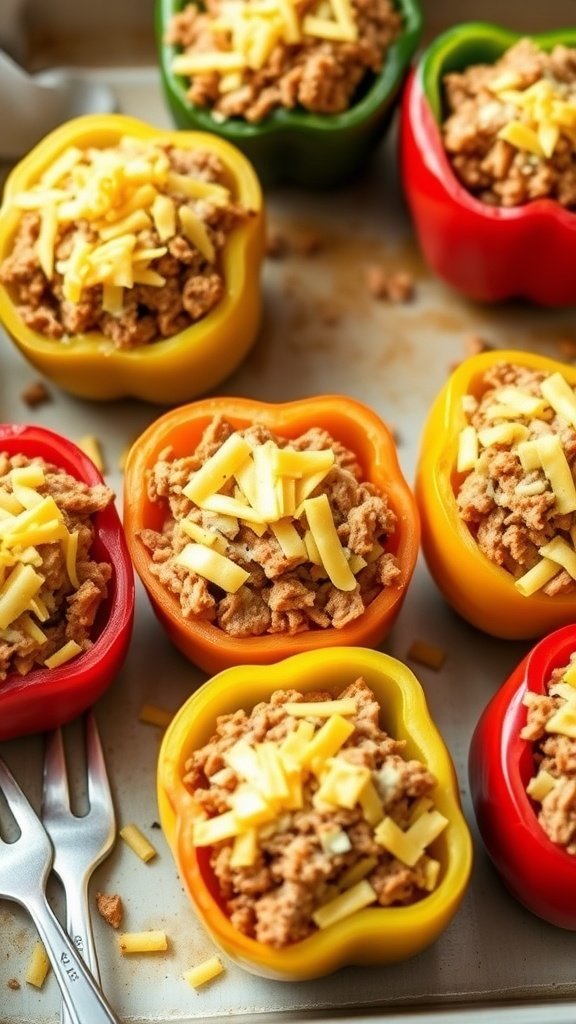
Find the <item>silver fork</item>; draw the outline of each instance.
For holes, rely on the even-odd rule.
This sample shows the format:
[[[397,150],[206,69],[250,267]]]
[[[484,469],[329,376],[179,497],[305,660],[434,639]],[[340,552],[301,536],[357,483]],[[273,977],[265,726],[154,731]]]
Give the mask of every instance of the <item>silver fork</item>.
[[[87,813],[81,817],[72,813],[62,731],[58,728],[47,736],[44,763],[41,819],[54,847],[53,871],[60,877],[66,896],[66,927],[69,935],[97,982],[100,980],[88,901],[88,883],[93,870],[109,853],[114,843],[115,833],[115,813],[99,733],[94,715],[90,710],[84,718],[87,786],[89,807]],[[64,1002],[61,1019],[64,1024],[70,1024]]]
[[[21,905],[31,916],[51,962],[70,1020],[76,1024],[120,1024],[116,1016],[50,907],[46,897],[46,882],[52,866],[53,852],[50,840],[41,822],[21,790],[4,761],[0,757],[0,791],[19,830],[19,836],[9,843],[0,837],[0,895]]]

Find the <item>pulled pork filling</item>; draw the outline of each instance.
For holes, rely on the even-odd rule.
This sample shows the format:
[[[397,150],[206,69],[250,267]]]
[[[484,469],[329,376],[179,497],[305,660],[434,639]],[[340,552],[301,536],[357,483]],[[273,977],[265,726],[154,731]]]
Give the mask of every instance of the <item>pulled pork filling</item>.
[[[13,672],[24,676],[36,667],[43,666],[54,656],[56,665],[92,647],[90,632],[101,604],[107,595],[107,586],[112,574],[111,564],[97,562],[89,555],[95,534],[91,516],[113,501],[113,494],[105,485],[89,486],[40,458],[29,459],[21,455],[10,456],[0,451],[0,682]],[[51,541],[42,543],[41,536],[53,532],[58,535]],[[25,511],[37,509],[34,523]],[[38,496],[27,505],[21,504],[32,494]],[[38,480],[33,488],[27,483],[27,479]],[[25,597],[20,589],[25,584],[28,592]],[[28,525],[22,527],[21,512]],[[25,476],[30,469],[35,476]]]
[[[209,861],[234,928],[273,948],[289,945],[368,905],[384,907],[410,904],[424,897],[437,886],[441,863],[426,849],[449,823],[435,808],[431,797],[437,781],[421,761],[403,759],[404,742],[391,738],[379,725],[379,705],[368,684],[360,677],[333,700],[329,692],[275,691],[268,702],[218,718],[216,732],[205,746],[194,752],[186,764],[184,780],[199,810],[193,834],[196,847],[209,846]],[[275,764],[286,784],[286,796],[269,799],[267,771],[261,760],[263,751]],[[247,793],[252,803],[256,791],[262,806],[259,823],[251,827],[242,823],[243,806]],[[330,757],[322,739],[328,732],[333,736],[338,727],[340,744],[331,743]],[[233,820],[225,838],[214,839],[223,826]]]
[[[152,554],[150,570],[176,598],[185,618],[210,621],[232,636],[246,637],[272,633],[295,633],[314,628],[342,628],[362,614],[369,603],[388,585],[394,585],[400,572],[396,557],[382,547],[396,528],[396,515],[372,483],[364,481],[355,455],[321,429],[313,428],[295,439],[277,437],[259,423],[238,432],[223,418],[217,417],[208,425],[195,451],[187,458],[176,458],[170,448],[161,453],[148,478],[148,498],[167,507],[168,514],[161,532],[145,528],[139,535]],[[236,471],[222,471],[225,482],[217,493],[207,493],[202,483],[229,450],[239,454]],[[299,467],[308,466],[292,488],[273,474],[273,467],[283,460],[278,450]],[[298,500],[298,487],[313,486],[310,495]],[[282,486],[282,509],[276,502],[278,481]],[[321,557],[317,542],[328,547]],[[262,511],[264,496],[269,510]],[[255,485],[256,462],[259,476]]]
[[[497,363],[483,375],[474,394],[465,396],[464,410],[468,425],[461,431],[455,491],[458,511],[484,554],[514,577],[517,589],[526,597],[538,591],[550,596],[572,592],[575,586],[576,572],[575,532],[576,492],[572,473],[576,456],[576,393],[560,373],[546,374],[526,367]]]
[[[576,208],[576,174],[574,126],[576,122],[576,50],[558,44],[548,54],[529,39],[521,39],[493,64],[472,65],[462,72],[447,73],[443,81],[447,115],[442,127],[443,140],[454,171],[464,186],[482,201],[493,206],[513,207],[541,198],[552,198],[565,208]]]
[[[538,820],[544,831],[552,842],[565,848],[568,853],[576,855],[576,732],[574,725],[576,710],[576,654],[572,654],[569,664],[554,670],[546,684],[546,691],[543,695],[528,691],[522,701],[527,707],[527,722],[521,733],[521,737],[533,743],[536,770],[527,787],[528,794],[538,805]]]
[[[201,150],[181,149],[162,142],[147,143],[126,136],[115,147],[81,150],[70,146],[34,186],[11,201],[23,213],[10,252],[0,265],[0,280],[8,289],[26,326],[55,341],[99,331],[119,349],[130,349],[173,336],[206,316],[223,298],[226,285],[220,258],[229,235],[249,214],[231,195],[224,165],[215,155]]]
[[[277,108],[293,109],[300,108],[319,114],[336,114],[347,110],[354,103],[359,85],[382,69],[389,46],[401,32],[402,20],[391,0],[342,0],[336,19],[329,3],[319,4],[314,0],[286,0],[273,15],[269,9],[260,14],[258,0],[207,0],[206,5],[189,4],[171,19],[167,33],[167,41],[184,49],[173,61],[173,71],[192,79],[187,96],[195,106],[209,109],[219,121],[238,116],[252,123],[260,122]]]

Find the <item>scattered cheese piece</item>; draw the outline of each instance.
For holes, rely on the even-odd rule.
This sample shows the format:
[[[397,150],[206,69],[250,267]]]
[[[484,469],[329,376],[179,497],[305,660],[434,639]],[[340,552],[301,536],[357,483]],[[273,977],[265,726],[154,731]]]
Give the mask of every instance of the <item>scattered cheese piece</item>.
[[[221,962],[217,956],[213,956],[197,965],[189,969],[182,974],[184,979],[192,988],[198,988],[217,977],[224,972],[224,968]]]
[[[539,554],[543,557],[551,560],[564,568],[574,580],[576,577],[576,552],[561,536],[555,536],[551,541],[539,548]]]
[[[167,727],[171,722],[174,716],[173,712],[161,707],[150,704],[143,704],[140,710],[138,718],[140,722],[162,727]]]
[[[75,640],[69,640],[48,658],[44,662],[45,667],[50,669],[58,667],[75,657],[83,651],[81,647]]]
[[[535,443],[542,466],[544,472],[556,497],[556,509],[559,514],[565,514],[576,510],[576,489],[570,468],[565,455],[560,438],[557,434],[547,434],[538,438]]]
[[[446,658],[446,650],[436,645],[420,640],[415,640],[410,646],[407,653],[407,657],[419,663],[438,671],[442,666]]]
[[[339,714],[333,714],[312,737],[303,755],[302,764],[314,766],[315,771],[317,766],[321,766],[328,758],[334,756],[340,748],[354,731],[355,725]]]
[[[42,988],[50,968],[50,963],[44,946],[42,942],[38,941],[34,945],[29,963],[26,971],[25,978],[27,983],[37,988]]]
[[[146,863],[156,856],[157,852],[154,847],[135,824],[129,824],[119,829],[119,834],[138,857]]]
[[[527,125],[520,121],[515,120],[507,123],[498,133],[498,137],[509,143],[519,149],[525,150],[539,157],[545,156],[537,133]]]
[[[513,410],[529,419],[541,417],[546,412],[547,404],[546,400],[536,395],[521,390],[521,388],[513,386],[507,386],[502,388],[498,392],[498,398],[505,406],[509,406]]]
[[[178,211],[178,217],[184,234],[188,239],[201,253],[209,263],[214,263],[216,255],[214,245],[210,237],[205,222],[188,206],[181,206]]]
[[[425,849],[447,826],[448,820],[436,810],[431,810],[422,815],[404,832],[390,816],[386,817],[377,827],[374,834],[376,841],[409,867],[413,867],[423,854]]]
[[[327,495],[323,493],[317,497],[306,499],[304,503],[304,509],[309,527],[317,547],[323,565],[333,585],[342,591],[351,591],[356,588],[357,582],[348,564],[336,530]]]
[[[122,954],[165,952],[168,948],[168,940],[166,934],[163,930],[150,930],[130,933],[123,933],[118,937],[119,947]]]
[[[352,698],[342,698],[334,700],[306,702],[307,701],[286,702],[283,706],[287,714],[296,717],[309,717],[328,718],[335,714],[344,716],[347,715],[354,715],[357,710],[357,702]]]
[[[375,902],[377,898],[376,892],[365,878],[350,888],[341,893],[336,897],[316,910],[311,916],[318,928],[322,929],[326,928]]]
[[[351,888],[368,875],[378,865],[378,859],[373,856],[368,856],[361,859],[339,877],[338,884],[340,889],[347,889]]]
[[[550,405],[559,416],[566,420],[571,426],[576,427],[576,395],[574,391],[563,376],[558,372],[551,375],[543,380],[541,384],[541,391],[546,398]]]
[[[177,563],[194,572],[218,586],[229,593],[236,593],[248,579],[250,574],[231,560],[212,549],[200,544],[190,543],[180,552],[176,559]]]
[[[188,484],[183,489],[183,494],[191,501],[198,504],[221,489],[225,484],[240,468],[245,462],[251,451],[247,441],[238,433],[234,431],[192,477]]]
[[[18,563],[10,573],[0,589],[0,628],[6,628],[12,624],[19,615],[28,609],[30,601],[40,589],[45,580],[31,566]]]
[[[540,769],[537,775],[531,778],[526,788],[527,794],[535,801],[541,802],[548,793],[555,787],[557,780],[549,772],[544,769]]]
[[[474,468],[478,459],[478,437],[476,429],[470,425],[460,430],[459,439],[457,461],[457,472],[468,472]]]
[[[554,714],[549,718],[544,727],[546,732],[553,733],[558,733],[572,738],[576,738],[576,701],[568,701],[554,712]]]
[[[321,784],[314,798],[321,805],[326,803],[352,810],[359,801],[362,792],[370,780],[370,769],[364,765],[353,764],[343,758],[334,757],[329,759],[325,762],[327,769],[322,775]]]
[[[535,593],[548,583],[559,571],[558,563],[546,558],[544,558],[530,569],[521,577],[515,580],[515,587],[523,596],[528,597]]]
[[[481,445],[486,448],[496,445],[513,445],[526,439],[529,433],[528,427],[518,422],[509,422],[484,428],[478,431],[478,438]]]
[[[103,473],[105,468],[100,444],[97,438],[93,435],[85,435],[76,441],[77,446],[89,457],[100,472]]]

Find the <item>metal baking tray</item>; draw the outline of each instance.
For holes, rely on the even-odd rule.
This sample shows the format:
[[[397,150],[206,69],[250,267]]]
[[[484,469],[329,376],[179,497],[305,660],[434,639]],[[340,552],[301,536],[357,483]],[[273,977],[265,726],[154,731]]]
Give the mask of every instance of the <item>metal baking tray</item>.
[[[205,678],[171,646],[139,587],[134,640],[122,673],[97,707],[120,825],[134,820],[157,847],[158,857],[144,865],[121,841],[94,875],[90,891],[120,892],[125,906],[125,929],[164,928],[170,940],[169,953],[121,958],[115,933],[95,912],[94,926],[104,988],[121,1019],[136,1024],[241,1018],[246,1022],[374,1017],[401,1024],[450,1020],[453,1024],[563,1022],[576,1020],[575,935],[542,923],[518,905],[503,888],[482,850],[469,800],[466,765],[469,740],[480,711],[530,645],[490,639],[471,628],[448,609],[420,561],[399,619],[383,649],[404,661],[414,639],[433,641],[448,653],[439,672],[408,662],[419,678],[456,765],[464,808],[475,839],[475,866],[467,897],[453,922],[436,944],[412,960],[390,967],[342,970],[327,978],[307,983],[264,982],[225,960],[226,973],[197,993],[182,980],[182,971],[215,951],[188,903],[157,821],[154,772],[162,731],[137,720],[142,704],[151,702],[175,710]],[[362,178],[339,191],[313,194],[279,189],[268,196],[269,223],[291,239],[313,230],[322,244],[313,256],[292,252],[281,260],[268,260],[265,269],[265,318],[257,343],[244,365],[219,392],[281,401],[322,393],[347,393],[370,405],[395,428],[403,472],[412,481],[424,416],[452,366],[466,355],[468,335],[480,335],[495,347],[528,348],[562,359],[576,341],[574,310],[550,311],[519,304],[479,307],[460,299],[432,277],[421,260],[402,201],[397,175],[394,130]],[[107,466],[107,479],[122,501],[121,453],[163,409],[134,401],[101,404],[78,401],[48,384],[52,400],[32,411],[23,404],[22,391],[38,377],[4,336],[0,336],[0,419],[40,423],[75,439],[91,433],[100,440]],[[13,904],[0,901],[0,1021],[4,1024],[54,1024],[59,1018],[59,991],[51,975],[39,993],[22,980],[36,935],[28,916]],[[140,66],[133,65],[127,36],[125,66],[86,67],[83,72],[113,86],[121,110],[162,126],[170,125],[152,52]],[[0,744],[0,749],[35,805],[39,807],[42,737],[28,737]],[[575,11],[571,0],[553,0],[535,10],[519,0],[506,4],[507,24],[527,31],[568,24]],[[376,263],[414,275],[414,299],[396,306],[373,298],[366,287],[365,268]],[[425,1],[428,36],[462,18],[501,16],[497,2]],[[39,30],[53,23],[62,33],[74,8],[67,0],[55,0],[50,7],[31,1]],[[83,56],[77,41],[94,30],[83,5],[70,29],[72,64]],[[104,26],[122,0],[98,0]],[[126,2],[122,31],[137,14],[136,5]],[[50,893],[60,914],[62,897],[55,882]],[[64,41],[54,31],[59,59],[65,51]],[[15,977],[22,983],[17,991],[7,985]]]

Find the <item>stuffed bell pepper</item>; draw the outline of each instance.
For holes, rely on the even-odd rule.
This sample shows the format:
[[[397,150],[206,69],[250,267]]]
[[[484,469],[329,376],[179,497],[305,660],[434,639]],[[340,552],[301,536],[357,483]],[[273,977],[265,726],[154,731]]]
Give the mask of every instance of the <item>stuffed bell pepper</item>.
[[[421,247],[432,270],[468,298],[489,302],[520,296],[546,306],[567,305],[576,302],[576,283],[571,269],[576,255],[576,181],[573,170],[576,144],[576,32],[572,29],[525,37],[489,23],[460,24],[438,37],[425,52],[404,94],[401,131],[401,154],[403,185]]]
[[[48,730],[71,719],[91,705],[115,679],[126,654],[131,634],[134,605],[133,571],[119,518],[114,506],[114,496],[93,464],[73,443],[42,427],[0,424],[0,739]]]
[[[433,405],[424,429],[417,473],[416,493],[421,515],[424,554],[432,576],[451,606],[474,626],[497,637],[529,640],[576,619],[576,493],[573,472],[576,449],[576,371],[570,366],[533,353],[495,350],[469,358],[454,371]]]
[[[271,979],[302,980],[322,976],[346,964],[363,965],[391,963],[414,955],[438,938],[458,908],[468,883],[472,854],[470,836],[460,809],[456,778],[450,756],[431,718],[419,682],[403,664],[379,652],[346,647],[303,653],[268,667],[249,665],[228,669],[204,684],[177,713],[165,735],[158,762],[158,792],[161,821],[187,891],[203,924],[223,951],[245,969]]]
[[[576,930],[576,903],[573,898],[576,880],[576,771],[576,626],[569,625],[549,635],[538,643],[491,700],[479,721],[471,743],[469,767],[471,790],[479,828],[488,853],[509,890],[530,911],[552,924],[572,930]]]
[[[375,646],[384,638],[398,614],[413,572],[419,546],[419,524],[415,501],[401,473],[391,431],[370,409],[344,396],[323,396],[277,405],[229,397],[209,399],[170,411],[154,423],[134,442],[125,467],[125,529],[134,564],[158,616],[179,649],[208,673],[239,663],[269,663],[295,652],[346,644]]]
[[[166,96],[177,126],[214,132],[240,148],[251,159],[265,183],[285,181],[307,186],[327,186],[343,180],[362,169],[390,121],[408,65],[420,37],[421,16],[417,0],[338,0],[322,11],[319,4],[298,5],[289,0],[267,5],[241,0],[232,5],[216,0],[207,7],[182,0],[156,0],[159,57]]]
[[[166,405],[187,400],[216,386],[239,365],[256,337],[260,318],[261,301],[259,275],[264,245],[262,196],[257,178],[245,158],[230,144],[209,134],[161,131],[142,122],[119,115],[88,115],[68,122],[51,133],[17,165],[7,180],[0,216],[0,321],[28,361],[64,390],[91,400],[134,397]]]

